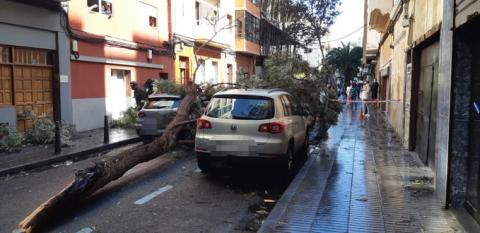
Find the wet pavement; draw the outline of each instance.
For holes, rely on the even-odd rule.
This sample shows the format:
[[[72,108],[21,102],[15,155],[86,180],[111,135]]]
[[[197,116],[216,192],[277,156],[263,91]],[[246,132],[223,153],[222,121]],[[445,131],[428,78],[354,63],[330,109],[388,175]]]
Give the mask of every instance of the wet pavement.
[[[360,110],[352,110],[346,107],[339,120],[338,125],[329,129],[329,140],[322,145],[310,149],[310,157],[263,225],[259,232],[465,232],[451,211],[445,210],[433,192],[433,174],[430,169],[422,165],[416,154],[403,149],[392,129],[387,126],[381,116],[372,111],[370,119],[360,120]]]

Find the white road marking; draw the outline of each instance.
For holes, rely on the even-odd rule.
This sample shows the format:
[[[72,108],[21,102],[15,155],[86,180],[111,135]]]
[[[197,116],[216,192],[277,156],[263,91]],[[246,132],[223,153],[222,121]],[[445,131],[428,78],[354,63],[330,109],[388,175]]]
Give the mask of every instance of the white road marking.
[[[157,196],[173,188],[173,186],[169,185],[167,185],[153,192],[138,200],[133,203],[139,205],[140,205],[144,204],[149,201],[156,197]]]

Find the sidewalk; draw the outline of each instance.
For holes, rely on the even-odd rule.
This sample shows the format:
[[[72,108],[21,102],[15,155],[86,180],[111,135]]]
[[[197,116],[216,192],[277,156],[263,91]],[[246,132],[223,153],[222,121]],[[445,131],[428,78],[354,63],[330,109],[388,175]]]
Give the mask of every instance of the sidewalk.
[[[106,144],[103,143],[103,129],[98,129],[79,133],[72,138],[73,145],[69,147],[63,147],[60,154],[54,154],[54,145],[50,145],[34,146],[25,148],[21,151],[16,153],[0,154],[0,176],[19,172],[70,160],[86,157],[92,154],[97,153],[124,145],[140,141],[140,140],[135,131],[136,130],[114,129],[110,129],[110,142]]]
[[[415,154],[403,149],[393,133],[380,118],[373,114],[364,126],[359,119],[359,110],[355,111],[345,108],[344,112],[340,115],[338,125],[329,130],[329,140],[319,147],[311,148],[309,158],[265,221],[259,232],[466,232],[451,211],[445,210],[433,194],[433,172],[422,164]]]

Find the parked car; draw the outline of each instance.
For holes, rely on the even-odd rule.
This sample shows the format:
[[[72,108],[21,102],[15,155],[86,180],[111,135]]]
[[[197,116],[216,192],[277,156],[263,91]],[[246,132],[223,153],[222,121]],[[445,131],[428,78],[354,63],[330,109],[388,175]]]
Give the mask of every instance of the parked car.
[[[204,113],[197,121],[197,129],[195,139],[195,150],[199,168],[205,173],[209,173],[218,167],[225,165],[227,158],[238,159],[252,158],[260,160],[266,160],[279,165],[286,174],[292,170],[294,160],[299,156],[306,154],[308,139],[307,121],[299,104],[295,103],[291,95],[285,91],[279,90],[253,89],[233,89],[216,93],[210,101]]]
[[[170,121],[174,118],[178,108],[182,100],[181,96],[176,95],[160,94],[153,94],[148,97],[148,100],[144,107],[138,112],[138,117],[136,126],[137,134],[141,137],[144,142],[148,142],[154,139],[154,137],[159,136],[163,133],[166,127]]]

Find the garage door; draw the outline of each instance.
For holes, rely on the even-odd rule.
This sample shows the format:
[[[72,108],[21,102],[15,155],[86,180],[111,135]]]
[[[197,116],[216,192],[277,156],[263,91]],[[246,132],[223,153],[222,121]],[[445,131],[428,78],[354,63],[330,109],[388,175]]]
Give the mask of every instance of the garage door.
[[[439,44],[438,42],[424,49],[421,54],[421,69],[419,81],[417,127],[416,138],[416,151],[425,164],[427,164],[431,167],[434,167],[435,161],[435,148],[436,130],[437,108],[437,94],[439,62],[438,53],[439,55]]]
[[[15,106],[17,113],[17,130],[20,132],[25,132],[32,127],[33,120],[28,113],[32,113],[38,117],[47,117],[53,119],[53,67],[49,58],[49,52],[45,50],[22,48],[0,46],[0,52],[2,52],[2,58],[0,61],[0,105],[6,106],[11,105]]]

